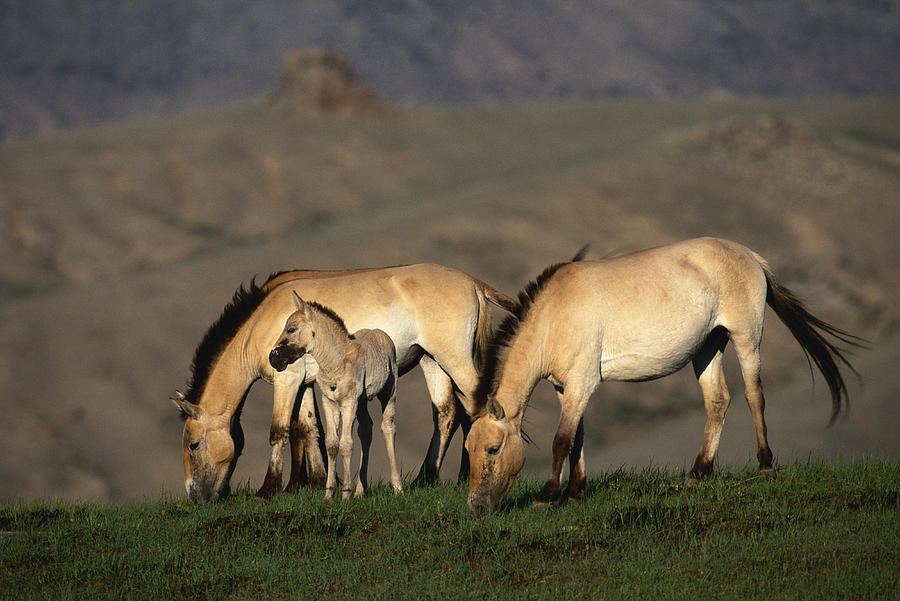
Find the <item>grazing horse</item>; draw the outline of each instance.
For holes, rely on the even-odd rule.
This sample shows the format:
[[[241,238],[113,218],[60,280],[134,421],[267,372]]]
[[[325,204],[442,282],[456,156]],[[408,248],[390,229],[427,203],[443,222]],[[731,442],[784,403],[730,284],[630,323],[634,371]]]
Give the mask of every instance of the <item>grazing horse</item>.
[[[777,282],[769,266],[758,254],[736,243],[712,238],[699,238],[600,261],[580,262],[582,252],[572,262],[551,266],[519,294],[519,307],[498,329],[476,393],[478,408],[466,444],[470,457],[469,507],[474,510],[494,509],[511,488],[526,459],[521,427],[527,402],[538,380],[545,377],[555,386],[562,411],[552,446],[552,465],[549,478],[534,504],[539,505],[559,501],[563,462],[569,459],[570,477],[565,496],[578,498],[586,485],[583,454],[583,415],[590,396],[601,381],[644,381],[669,375],[692,361],[706,408],[706,423],[700,449],[688,477],[693,480],[711,472],[730,397],[723,375],[723,351],[730,340],[737,354],[757,437],[757,456],[761,470],[772,469],[772,453],[767,442],[759,353],[765,307],[768,303],[823,374],[832,394],[832,421],[848,393],[836,361],[853,368],[826,335],[855,346],[859,339],[814,317],[792,293]]]
[[[351,496],[350,467],[353,445],[351,429],[354,419],[358,417],[358,433],[362,446],[361,461],[355,496],[362,497],[367,483],[367,468],[372,435],[372,421],[366,404],[377,396],[382,406],[382,430],[390,464],[392,486],[397,494],[403,490],[396,462],[394,421],[398,372],[394,344],[384,331],[363,329],[350,334],[341,318],[331,310],[314,302],[306,303],[292,292],[297,310],[288,317],[277,343],[268,356],[270,364],[279,372],[308,352],[318,364],[317,381],[322,391],[328,461],[325,500],[332,500],[336,486],[336,465],[339,450],[343,461],[342,499],[347,499]]]
[[[430,264],[337,272],[287,272],[274,275],[261,286],[240,287],[220,318],[212,325],[196,350],[188,391],[173,398],[185,421],[182,440],[186,491],[193,500],[215,500],[229,493],[229,481],[244,442],[239,416],[249,388],[259,378],[274,384],[273,417],[269,440],[271,451],[266,477],[257,494],[266,497],[281,489],[283,452],[290,440],[292,467],[288,488],[296,488],[306,475],[300,467],[305,462],[311,483],[317,484],[325,481],[325,469],[319,445],[315,401],[312,388],[319,368],[311,357],[294,363],[283,372],[276,372],[267,361],[287,317],[295,311],[292,292],[336,310],[352,330],[367,328],[384,330],[395,344],[400,375],[420,364],[433,405],[434,433],[419,476],[426,480],[436,479],[450,438],[460,421],[466,431],[468,416],[456,414],[456,391],[468,414],[478,379],[476,364],[481,358],[491,329],[488,302],[511,311],[516,302],[484,283],[452,268]]]

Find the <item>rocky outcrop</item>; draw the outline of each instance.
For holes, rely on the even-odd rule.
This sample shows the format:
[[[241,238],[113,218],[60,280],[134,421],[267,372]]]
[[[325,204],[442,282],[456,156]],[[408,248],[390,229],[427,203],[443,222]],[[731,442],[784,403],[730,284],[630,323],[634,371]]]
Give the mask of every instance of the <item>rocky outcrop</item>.
[[[317,49],[307,50],[300,49],[287,52],[282,59],[279,88],[272,98],[273,106],[300,113],[378,114],[386,110],[387,104],[375,90],[358,82],[350,64],[342,55],[330,51]]]

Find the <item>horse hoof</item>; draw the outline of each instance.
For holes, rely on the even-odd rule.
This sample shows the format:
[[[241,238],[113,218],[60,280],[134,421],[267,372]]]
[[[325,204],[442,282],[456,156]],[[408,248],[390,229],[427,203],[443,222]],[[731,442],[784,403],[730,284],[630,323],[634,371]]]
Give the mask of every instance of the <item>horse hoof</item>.
[[[412,481],[411,486],[413,488],[419,488],[428,486],[432,486],[436,485],[439,481],[437,475],[433,474],[427,474],[421,473]]]
[[[276,488],[264,485],[256,492],[255,497],[259,499],[266,500],[271,498],[277,492],[278,492]]]

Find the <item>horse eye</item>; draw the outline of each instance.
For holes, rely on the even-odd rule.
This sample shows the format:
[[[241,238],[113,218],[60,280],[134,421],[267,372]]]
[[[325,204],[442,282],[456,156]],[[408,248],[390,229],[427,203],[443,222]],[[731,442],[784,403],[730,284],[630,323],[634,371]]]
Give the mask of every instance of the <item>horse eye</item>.
[[[500,450],[502,445],[498,444],[492,446],[487,449],[487,453],[490,455],[494,455],[498,454]]]
[[[199,440],[198,441],[190,443],[189,446],[190,451],[194,451],[198,448],[201,443]]]
[[[290,327],[285,331],[289,334],[292,334],[296,332],[298,328],[294,327]]]

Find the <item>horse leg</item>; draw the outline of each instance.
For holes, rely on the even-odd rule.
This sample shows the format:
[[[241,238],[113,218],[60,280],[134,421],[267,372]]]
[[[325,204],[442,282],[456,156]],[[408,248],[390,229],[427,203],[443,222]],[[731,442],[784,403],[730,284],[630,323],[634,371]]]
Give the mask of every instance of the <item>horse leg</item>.
[[[583,418],[579,421],[573,442],[573,447],[569,454],[569,464],[570,472],[569,481],[563,495],[564,498],[569,499],[580,500],[583,496],[586,485],[586,479],[583,448],[584,436],[584,423]]]
[[[562,468],[565,461],[575,449],[575,442],[584,412],[591,393],[597,384],[585,390],[577,390],[572,387],[566,387],[565,391],[559,395],[562,406],[558,428],[553,440],[552,449],[553,456],[549,477],[542,490],[534,502],[535,507],[557,502],[560,497],[560,484]],[[582,451],[578,450],[579,459]]]
[[[724,350],[728,340],[724,330],[718,329],[711,334],[693,360],[694,371],[701,389],[707,418],[700,450],[687,477],[688,480],[695,480],[711,473],[723,426],[726,412],[730,402],[730,397],[724,377],[723,364]]]
[[[357,433],[361,443],[361,450],[360,465],[356,489],[354,495],[356,497],[362,497],[368,485],[367,473],[369,460],[369,454],[372,440],[373,422],[368,410],[368,404],[365,399],[361,399],[357,407]]]
[[[402,483],[397,463],[395,449],[396,434],[395,427],[395,416],[396,404],[395,383],[386,387],[378,394],[382,409],[382,415],[381,428],[384,439],[389,460],[391,475],[391,483],[395,493],[398,494],[402,493]]]
[[[579,422],[576,430],[572,448],[569,454],[569,460],[570,476],[566,489],[563,493],[563,498],[570,499],[581,499],[586,485],[586,478],[583,451],[584,423],[582,418]],[[563,389],[561,386],[556,386],[555,389],[561,408],[564,402]]]
[[[289,422],[298,390],[302,382],[303,376],[298,377],[276,378],[274,385],[274,398],[273,415],[269,441],[271,449],[267,472],[263,484],[256,494],[260,497],[268,498],[282,489],[282,469],[284,449],[289,439]]]
[[[470,465],[469,455],[465,443],[472,425],[472,421],[470,416],[457,398],[456,415],[456,421],[453,427],[453,432],[458,427],[460,428],[463,436],[462,440],[461,461],[458,476],[458,483],[468,482]]]
[[[313,487],[322,486],[326,479],[326,467],[324,461],[324,448],[321,441],[323,430],[313,385],[309,384],[303,394],[297,420],[297,431],[304,440],[303,444],[304,460],[307,468],[309,485]]]
[[[469,355],[462,354],[457,356],[450,356],[436,357],[439,367],[451,380],[451,391],[454,384],[459,394],[453,396],[462,408],[465,414],[459,413],[459,406],[453,405],[458,418],[453,419],[451,436],[457,427],[462,426],[463,436],[460,469],[458,475],[458,482],[467,481],[469,474],[469,457],[465,445],[465,441],[471,425],[471,416],[475,406],[473,399],[478,384],[479,376],[472,359]]]
[[[738,356],[745,387],[745,397],[753,418],[757,442],[757,456],[760,471],[771,471],[773,467],[773,454],[769,446],[767,438],[767,429],[764,417],[765,401],[762,388],[761,377],[761,365],[759,351],[759,341],[754,342],[740,343],[735,339],[735,346]]]
[[[325,493],[324,500],[329,501],[333,498],[336,487],[336,461],[339,448],[339,439],[338,430],[339,412],[335,401],[323,395],[323,402],[322,407],[325,418],[325,435],[326,451],[328,459]]]
[[[438,481],[440,469],[447,448],[454,432],[456,409],[456,400],[451,379],[441,368],[434,359],[427,355],[423,355],[420,364],[432,402],[432,412],[434,428],[428,451],[418,474],[414,480],[412,485],[432,484]]]
[[[356,406],[367,402],[365,395],[361,395],[344,399],[340,404],[341,426],[340,438],[338,445],[342,460],[343,467],[342,488],[342,499],[346,500],[350,498],[353,492],[351,483],[352,479],[351,465],[353,446],[353,441],[352,428],[356,411]],[[356,401],[349,400],[355,398]]]
[[[304,459],[305,436],[303,434],[298,417],[302,400],[302,395],[305,394],[305,386],[301,386],[297,396],[295,399],[290,421],[289,432],[289,442],[291,457],[291,470],[289,479],[285,490],[289,492],[296,491],[299,487],[308,483],[308,478],[305,472],[306,465]]]
[[[324,464],[322,460],[323,454],[320,441],[321,421],[316,403],[314,386],[311,384],[301,386],[294,403],[294,408],[291,416],[289,437],[291,452],[291,474],[285,490],[293,491],[306,484],[315,485],[323,485],[325,477]],[[312,417],[307,415],[305,420],[300,420],[302,406],[308,411],[311,406],[313,413]],[[308,432],[312,421],[315,425],[315,431],[312,435]],[[310,456],[306,456],[307,443],[313,444],[309,450]],[[316,466],[322,466],[318,473],[307,473],[316,471]]]

